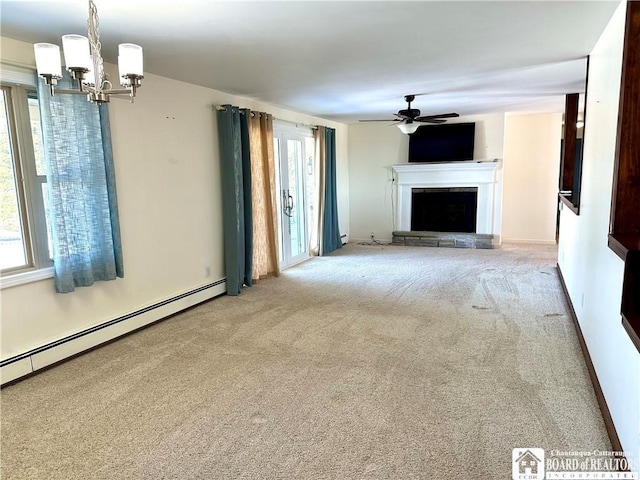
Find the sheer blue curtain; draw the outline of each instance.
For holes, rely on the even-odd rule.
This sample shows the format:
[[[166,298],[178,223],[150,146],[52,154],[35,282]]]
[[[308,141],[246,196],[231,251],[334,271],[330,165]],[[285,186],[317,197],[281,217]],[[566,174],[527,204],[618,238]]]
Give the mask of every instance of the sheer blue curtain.
[[[231,105],[223,105],[217,111],[217,117],[221,170],[225,268],[227,295],[238,295],[243,285],[252,286],[253,228],[251,185],[251,166],[249,142],[248,112]]]
[[[324,202],[324,209],[321,213],[323,217],[322,221],[321,242],[320,254],[325,255],[342,247],[341,237],[339,229],[337,201],[336,160],[336,150],[335,129],[324,127],[324,138],[325,146],[324,151],[325,155],[324,168],[324,191],[320,193],[323,195]]]
[[[47,185],[49,200],[49,217],[52,234],[55,287],[59,293],[72,292],[76,287],[89,286],[98,281],[111,280],[124,276],[113,158],[107,106],[89,103],[84,95],[58,94],[52,97],[43,81],[38,81],[38,91],[47,174]],[[59,89],[74,89],[65,71],[65,78],[59,82]]]

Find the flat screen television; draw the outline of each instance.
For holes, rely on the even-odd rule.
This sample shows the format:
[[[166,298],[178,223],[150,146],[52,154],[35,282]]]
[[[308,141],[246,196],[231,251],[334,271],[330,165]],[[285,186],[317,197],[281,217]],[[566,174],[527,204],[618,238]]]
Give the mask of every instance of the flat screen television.
[[[473,160],[475,132],[475,123],[456,123],[454,124],[426,125],[420,126],[417,131],[409,136],[409,157],[408,161],[414,163],[462,161]]]

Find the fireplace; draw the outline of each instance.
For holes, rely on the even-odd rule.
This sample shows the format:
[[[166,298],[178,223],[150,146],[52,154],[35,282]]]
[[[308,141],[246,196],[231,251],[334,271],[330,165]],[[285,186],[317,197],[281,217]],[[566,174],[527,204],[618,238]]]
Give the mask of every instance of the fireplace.
[[[478,187],[460,187],[458,188],[412,188],[411,215],[411,231],[453,232],[476,233],[476,228]]]
[[[410,241],[419,244],[440,246],[469,244],[471,248],[489,248],[500,243],[502,192],[502,162],[497,160],[464,162],[417,164],[401,164],[392,166],[393,180],[396,187],[394,227],[393,238],[403,238],[403,242],[408,245]],[[423,202],[423,194],[436,197],[441,196],[446,200],[435,199],[440,203],[440,218],[427,219],[433,224],[417,224],[416,215],[413,202]],[[451,193],[474,198],[475,208],[471,205],[471,201],[468,197],[455,205],[445,198]],[[478,245],[478,238],[482,245]],[[472,216],[475,215],[475,224]]]

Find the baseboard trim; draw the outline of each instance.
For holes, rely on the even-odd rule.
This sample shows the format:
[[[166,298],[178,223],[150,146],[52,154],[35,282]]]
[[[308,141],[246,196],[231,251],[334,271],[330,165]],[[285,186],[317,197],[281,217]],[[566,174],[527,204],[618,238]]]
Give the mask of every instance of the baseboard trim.
[[[538,245],[555,245],[557,244],[556,240],[527,239],[503,238],[502,241],[503,244],[517,244]]]
[[[206,301],[213,299],[226,293],[226,278],[219,280],[171,297],[135,311],[27,351],[0,361],[0,381],[3,386],[21,379],[42,369],[62,362],[147,327]]]
[[[558,274],[570,315],[573,321],[584,358],[603,419],[612,445],[612,449],[619,452],[623,451],[614,423],[598,378],[589,352],[572,302],[559,264],[556,265]]]

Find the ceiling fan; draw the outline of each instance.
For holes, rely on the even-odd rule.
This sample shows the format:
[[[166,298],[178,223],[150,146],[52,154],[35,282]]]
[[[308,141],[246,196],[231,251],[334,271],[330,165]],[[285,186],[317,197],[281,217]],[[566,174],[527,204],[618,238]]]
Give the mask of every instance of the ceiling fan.
[[[402,109],[393,115],[398,118],[392,119],[368,120],[360,120],[360,122],[371,122],[386,121],[384,122],[394,121],[399,122],[397,125],[400,130],[406,134],[411,134],[415,132],[422,123],[427,123],[438,124],[445,123],[447,118],[452,118],[459,117],[459,114],[455,113],[449,113],[434,115],[429,115],[421,116],[420,110],[418,109],[411,108],[411,104],[415,99],[415,95],[405,95],[404,98],[408,105],[406,109]]]

